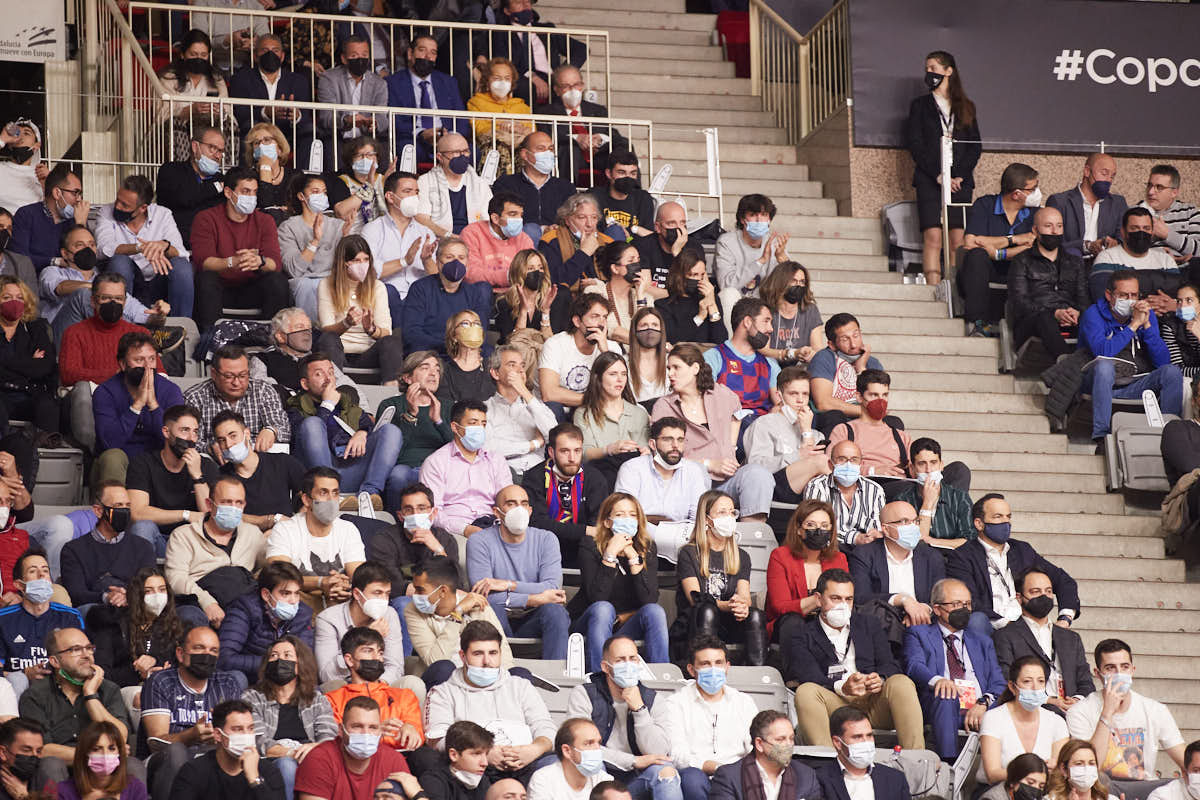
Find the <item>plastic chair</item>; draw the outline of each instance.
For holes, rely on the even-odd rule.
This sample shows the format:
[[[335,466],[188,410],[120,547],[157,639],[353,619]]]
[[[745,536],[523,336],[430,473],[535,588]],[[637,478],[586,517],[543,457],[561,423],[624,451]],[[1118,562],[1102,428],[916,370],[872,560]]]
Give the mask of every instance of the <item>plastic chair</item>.
[[[1151,426],[1144,413],[1117,412],[1113,415],[1110,432],[1105,438],[1106,484],[1109,491],[1117,491],[1123,488],[1141,491],[1166,492],[1171,488],[1166,476],[1160,446],[1163,429]],[[1173,415],[1163,415],[1164,424],[1179,417]]]

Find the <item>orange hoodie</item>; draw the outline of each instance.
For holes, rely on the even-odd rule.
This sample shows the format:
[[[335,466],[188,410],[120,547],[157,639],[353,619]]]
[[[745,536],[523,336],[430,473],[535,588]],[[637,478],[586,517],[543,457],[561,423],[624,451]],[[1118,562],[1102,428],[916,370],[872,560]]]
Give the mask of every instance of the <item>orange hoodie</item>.
[[[332,706],[336,722],[341,727],[343,710],[351,698],[362,696],[369,697],[378,703],[381,710],[381,720],[384,724],[393,719],[413,725],[420,735],[420,745],[425,739],[422,722],[422,715],[418,699],[411,690],[393,687],[383,682],[372,682],[364,684],[349,684],[330,692],[326,696]],[[400,745],[395,737],[383,736],[382,742],[398,750]]]

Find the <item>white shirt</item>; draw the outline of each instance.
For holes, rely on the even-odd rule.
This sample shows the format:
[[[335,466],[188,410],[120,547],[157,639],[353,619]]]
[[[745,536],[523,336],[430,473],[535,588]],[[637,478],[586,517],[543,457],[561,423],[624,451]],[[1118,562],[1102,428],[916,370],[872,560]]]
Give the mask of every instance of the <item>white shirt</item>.
[[[520,474],[545,461],[544,448],[530,449],[530,442],[540,436],[544,442],[556,422],[553,411],[533,394],[528,402],[519,397],[510,402],[498,392],[486,400],[488,424],[485,429],[485,449],[505,458],[511,468]]]
[[[778,800],[780,790],[784,771],[781,771],[776,779],[772,780],[768,772],[764,769],[760,763],[756,760],[755,764],[760,774],[764,789],[765,800]]]
[[[528,789],[528,800],[587,800],[594,786],[602,781],[612,780],[612,776],[603,771],[591,776],[585,776],[585,783],[583,789],[579,791],[574,790],[567,782],[562,764],[557,762],[537,770],[529,780]]]
[[[524,35],[529,38],[527,42],[524,41],[520,43],[523,50],[527,45],[532,50],[532,64],[533,70],[546,74],[551,72],[549,61],[544,44],[537,34],[530,35],[532,32],[532,26],[515,26],[522,28]]]
[[[1001,763],[1006,766],[1015,758],[1027,751],[1019,736],[1012,716],[1010,703],[1004,703],[985,712],[980,729],[980,737],[991,737],[999,740],[1001,747]],[[1045,761],[1050,762],[1054,743],[1069,738],[1066,722],[1059,715],[1044,708],[1039,708],[1037,733],[1032,751]],[[978,774],[980,782],[986,782],[986,774],[981,760]]]
[[[891,549],[885,543],[884,550],[886,555],[889,583],[889,590],[893,598],[897,595],[907,595],[915,598],[914,556],[912,551],[908,551],[906,557],[902,560],[897,560],[892,553]]]
[[[265,73],[260,70],[260,75],[266,87],[268,94],[268,99],[272,100],[276,100],[276,94],[279,84],[280,72],[276,72],[273,80]]]
[[[842,775],[847,792],[850,800],[875,800],[873,781],[869,773],[861,777],[855,777],[850,775],[845,767],[839,760],[842,770]]]
[[[677,768],[695,767],[700,769],[705,762],[711,760],[721,766],[742,759],[752,748],[748,725],[759,711],[753,700],[747,695],[729,686],[724,687],[721,699],[711,702],[702,696],[696,684],[692,682],[676,691],[669,697],[659,699],[656,703],[665,702],[670,704],[666,717],[671,741],[671,754]]]
[[[95,236],[99,255],[110,259],[115,253],[117,248],[123,245],[137,245],[139,239],[145,241],[167,241],[177,250],[180,257],[187,259],[190,255],[183,242],[171,210],[154,203],[147,205],[146,220],[142,227],[135,233],[124,223],[117,223],[113,217],[113,203],[100,206],[95,229]],[[153,267],[145,256],[139,253],[130,256],[145,277],[150,279],[154,274]]]
[[[1101,759],[1100,771],[1109,773],[1122,759],[1122,749],[1132,747],[1141,751],[1141,762],[1152,774],[1159,750],[1166,750],[1185,742],[1174,719],[1166,705],[1132,691],[1127,710],[1115,712],[1111,717],[1112,728],[1120,747],[1110,745],[1108,754]],[[1090,740],[1100,717],[1104,691],[1098,690],[1071,706],[1067,713],[1067,726],[1072,737]]]
[[[835,681],[833,685],[835,693],[842,695],[842,690],[848,677],[856,671],[855,647],[849,639],[850,628],[848,623],[840,631],[827,624],[823,616],[818,617],[821,628],[833,646],[838,660],[839,667],[844,670],[842,677]]]
[[[985,553],[991,586],[993,611],[1000,615],[998,619],[992,620],[993,629],[1001,628],[1021,615],[1021,609],[1015,593],[1015,583],[1008,565],[1007,556],[1010,545],[1006,542],[998,550],[981,541]]]
[[[1147,253],[1141,256],[1136,256],[1126,252],[1122,246],[1118,244],[1099,253],[1095,260],[1095,264],[1114,264],[1134,270],[1170,270],[1179,268],[1167,250],[1162,247],[1151,247]]]
[[[576,392],[582,392],[587,388],[593,363],[603,351],[598,347],[593,345],[592,354],[584,354],[578,349],[572,332],[563,331],[550,337],[544,344],[540,355],[539,368],[551,370],[558,374],[560,387]],[[620,354],[620,346],[612,341],[607,341],[608,351]]]
[[[361,231],[371,250],[376,276],[380,278],[383,262],[399,259],[404,261],[405,266],[382,281],[396,288],[401,298],[405,298],[413,283],[427,274],[422,263],[419,248],[411,263],[405,259],[414,242],[434,238],[432,231],[412,218],[402,233],[391,213],[380,216],[365,225]]]
[[[343,571],[346,564],[366,561],[365,551],[361,536],[353,524],[340,517],[334,520],[329,535],[322,537],[312,536],[308,529],[305,512],[300,512],[290,518],[282,520],[273,527],[267,538],[266,558],[285,557],[305,575],[325,575],[335,571]]]
[[[614,491],[628,493],[641,499],[644,514],[674,521],[694,520],[697,503],[700,495],[711,487],[711,477],[699,462],[684,458],[668,479],[664,479],[653,463],[654,456],[647,454],[626,461],[619,469]]]
[[[1102,200],[1098,199],[1094,204],[1090,204],[1080,188],[1079,190],[1082,201],[1082,206],[1085,224],[1085,229],[1083,237],[1085,241],[1094,241],[1098,239],[1098,219]]]
[[[1172,781],[1157,788],[1148,796],[1147,800],[1194,800],[1187,788],[1187,775]]]

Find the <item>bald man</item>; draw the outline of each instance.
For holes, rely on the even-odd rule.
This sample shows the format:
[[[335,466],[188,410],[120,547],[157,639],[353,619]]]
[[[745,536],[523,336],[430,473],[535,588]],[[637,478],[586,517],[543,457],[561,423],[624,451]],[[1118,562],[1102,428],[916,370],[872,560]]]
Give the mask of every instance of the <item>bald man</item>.
[[[640,254],[642,269],[649,269],[655,286],[661,289],[665,288],[668,271],[673,260],[686,248],[694,251],[703,259],[703,247],[695,243],[689,243],[687,233],[687,212],[680,203],[672,201],[661,203],[657,208],[654,221],[654,234],[635,238],[634,243]]]
[[[1035,245],[1014,258],[1010,269],[1008,305],[1006,315],[1013,332],[1014,347],[1018,348],[1031,337],[1037,336],[1047,351],[1056,359],[1072,349],[1064,340],[1064,334],[1077,335],[1080,316],[1089,304],[1087,268],[1081,256],[1069,252],[1065,243],[1063,215],[1058,209],[1048,206],[1037,211],[1034,218]]]
[[[418,208],[415,219],[440,237],[453,233],[458,233],[470,223],[488,218],[488,204],[492,196],[491,186],[479,176],[474,163],[474,152],[466,138],[457,132],[448,132],[435,142],[436,166],[418,178]]]
[[[1117,165],[1111,154],[1093,153],[1085,161],[1080,182],[1075,188],[1051,195],[1046,205],[1061,212],[1063,223],[1063,246],[1072,254],[1090,261],[1102,250],[1116,245],[1123,215],[1128,206],[1125,197],[1111,192],[1112,183],[1116,180]]]
[[[906,626],[928,624],[931,620],[932,609],[930,603],[932,586],[946,576],[943,556],[922,539],[917,511],[909,502],[895,501],[886,504],[880,514],[882,538],[861,547],[855,547],[849,556],[849,566],[860,602],[877,599],[895,609]]]
[[[504,778],[492,784],[487,792],[485,800],[527,800],[527,792],[523,784],[519,781],[513,778]]]
[[[867,544],[882,537],[880,526],[880,515],[885,499],[883,488],[875,481],[862,476],[862,453],[855,441],[843,440],[829,449],[829,465],[832,473],[813,478],[805,488],[803,495],[805,499],[814,498],[834,505],[839,541],[845,546],[857,546]]]

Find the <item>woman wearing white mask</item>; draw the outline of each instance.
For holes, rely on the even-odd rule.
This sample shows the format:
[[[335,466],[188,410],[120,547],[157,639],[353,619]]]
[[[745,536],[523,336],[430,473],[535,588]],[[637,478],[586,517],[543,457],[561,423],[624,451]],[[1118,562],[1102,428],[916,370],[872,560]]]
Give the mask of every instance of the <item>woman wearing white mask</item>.
[[[1064,719],[1044,706],[1047,697],[1046,683],[1049,676],[1045,663],[1039,655],[1029,655],[1014,660],[1008,671],[1008,687],[997,705],[985,713],[980,730],[981,762],[977,779],[982,783],[993,783],[1005,780],[1009,763],[1020,754],[1028,752],[1034,753],[1046,761],[1053,761],[1070,737]]]
[[[506,58],[493,58],[483,66],[483,77],[481,89],[468,100],[466,106],[468,110],[498,114],[532,114],[531,109],[524,99],[513,96],[512,91],[517,75],[516,67]],[[488,120],[480,119],[473,122],[476,142],[480,152],[480,164],[490,150],[497,149],[500,156],[499,175],[511,174],[516,146],[527,134],[534,132],[532,123],[508,119]]]
[[[750,584],[751,561],[748,553],[736,544],[737,512],[733,498],[723,491],[710,490],[700,496],[696,509],[696,518],[690,542],[679,550],[676,574],[678,581],[676,604],[679,613],[671,629],[672,643],[688,642],[703,634],[716,636],[723,642],[742,642],[745,646],[745,664],[759,666],[765,662],[768,644],[765,616],[761,610],[751,605]]]
[[[345,141],[341,146],[338,177],[340,181],[334,181],[330,188],[330,200],[339,218],[356,217],[362,225],[387,213],[383,180],[395,170],[396,164],[394,159],[384,172],[379,165],[386,163],[381,143],[371,136],[362,136]]]
[[[318,175],[297,173],[290,182],[288,192],[290,216],[278,226],[278,236],[284,269],[289,279],[289,286],[298,306],[312,319],[317,319],[317,290],[320,283],[332,270],[335,249],[343,236],[358,232],[362,226],[358,218],[351,213],[340,219],[329,214],[330,202],[325,181]]]
[[[647,531],[646,519],[640,504],[632,495],[617,491],[605,499],[597,514],[596,536],[581,539],[578,560],[582,573],[581,588],[568,605],[568,611],[574,621],[572,632],[584,633],[587,671],[599,671],[605,641],[615,635],[644,640],[646,660],[650,663],[665,663],[669,661],[667,620],[664,611],[658,603],[657,550]]]
[[[342,238],[334,254],[332,271],[318,286],[318,324],[323,331],[316,350],[326,353],[340,370],[348,364],[354,367],[378,367],[381,371],[381,384],[395,386],[403,359],[403,345],[399,336],[394,334],[386,289],[378,279],[369,245],[363,237],[353,234]]]
[[[289,200],[288,191],[294,171],[289,163],[291,148],[281,130],[271,123],[261,122],[254,125],[243,137],[242,166],[252,169],[258,178],[258,209],[270,214],[278,224],[288,217]]]
[[[1100,780],[1097,760],[1093,746],[1089,741],[1078,739],[1070,739],[1060,748],[1054,769],[1047,780],[1045,796],[1046,800],[1117,800]]]
[[[72,767],[73,778],[57,783],[57,800],[93,800],[97,798],[113,798],[117,800],[146,800],[148,794],[146,784],[128,772],[125,742],[125,737],[116,725],[107,721],[91,722],[80,731],[74,748],[75,752]]]

